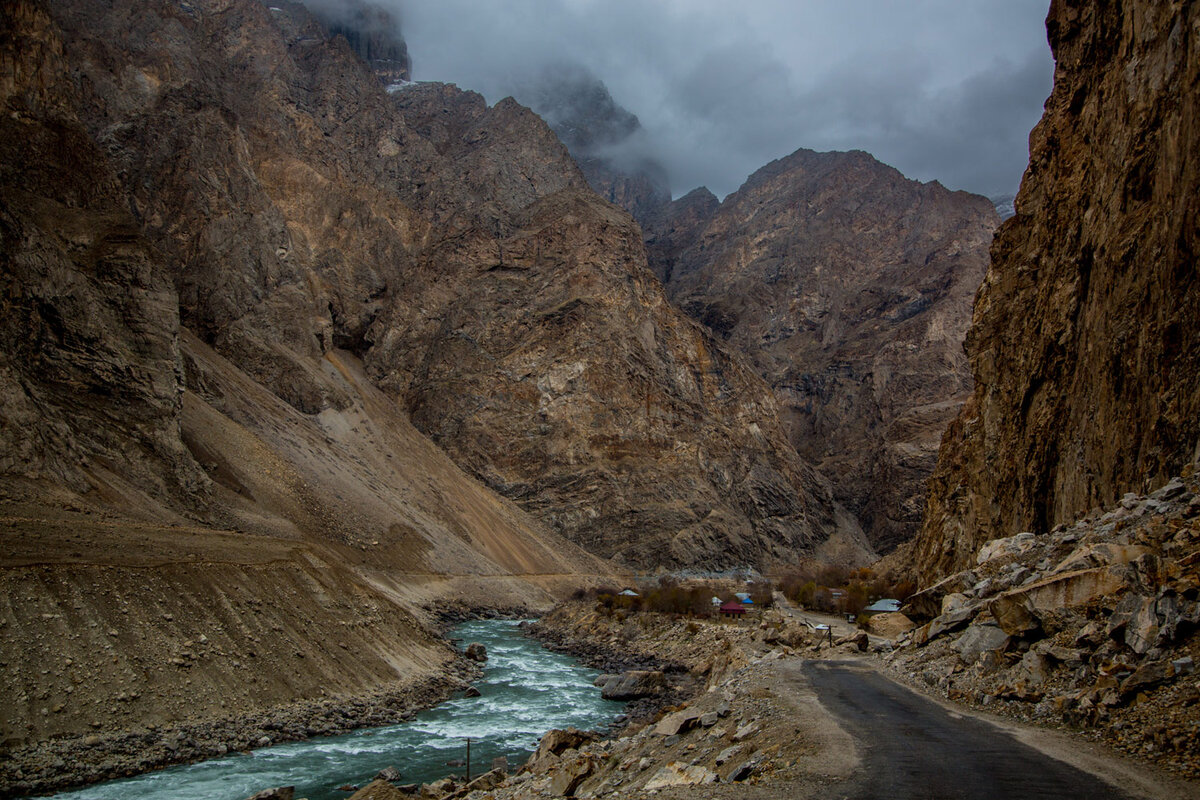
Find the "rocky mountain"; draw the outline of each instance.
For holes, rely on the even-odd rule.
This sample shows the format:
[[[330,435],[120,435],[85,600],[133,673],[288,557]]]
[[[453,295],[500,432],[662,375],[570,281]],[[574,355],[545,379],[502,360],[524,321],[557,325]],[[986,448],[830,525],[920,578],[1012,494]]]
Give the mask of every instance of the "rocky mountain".
[[[665,169],[653,157],[644,138],[644,132],[638,117],[614,101],[607,86],[587,69],[577,64],[561,63],[546,67],[514,88],[514,96],[542,116],[567,147],[579,165],[591,188],[605,199],[626,209],[644,227],[672,199]]]
[[[461,471],[366,376],[346,327],[332,328],[329,285],[314,263],[334,269],[338,242],[314,235],[328,212],[348,241],[363,230],[355,213],[391,230],[418,216],[380,202],[372,183],[358,184],[342,140],[329,145],[316,119],[338,128],[333,102],[365,97],[391,119],[396,113],[378,82],[339,40],[329,41],[299,6],[278,13],[256,3],[194,5],[130,3],[106,7],[30,1],[4,5],[0,91],[0,257],[6,340],[0,351],[0,621],[4,625],[0,785],[46,788],[119,770],[137,770],[217,752],[174,739],[177,726],[204,726],[209,743],[243,742],[247,714],[266,724],[283,704],[309,704],[292,714],[292,738],[350,697],[377,692],[432,698],[448,690],[453,651],[421,624],[442,601],[536,607],[609,569]],[[56,747],[86,746],[100,772],[68,772],[38,746],[53,738]],[[359,723],[394,717],[408,700],[383,713],[375,700],[351,714]],[[303,206],[306,179],[329,206]],[[298,139],[329,148],[298,157]]]
[[[987,199],[907,179],[863,152],[823,153],[801,150],[760,170],[722,203],[702,189],[668,205],[647,234],[652,267],[666,284],[669,297],[726,343],[746,356],[775,392],[790,445],[832,481],[836,498],[855,514],[873,544],[883,552],[914,535],[920,524],[925,482],[933,468],[941,433],[972,387],[961,345],[968,322],[972,297],[986,266],[987,248],[998,220]]]
[[[1200,288],[1197,284],[1198,214],[1197,82],[1200,78],[1200,13],[1194,4],[1129,3],[1104,6],[1055,1],[1046,24],[1056,61],[1055,84],[1043,118],[1031,135],[1031,160],[1016,201],[1016,215],[998,231],[966,344],[976,388],[944,439],[916,555],[920,573],[926,580],[963,567],[985,541],[1024,532],[1044,534],[1098,507],[1111,506],[1127,492],[1146,493],[1195,459],[1200,438]]]
[[[593,551],[639,564],[785,562],[834,539],[861,555],[855,525],[832,502],[827,485],[785,445],[770,392],[750,370],[671,306],[647,269],[639,229],[628,216],[594,196],[551,129],[512,100],[489,107],[479,96],[442,85],[418,85],[389,96],[342,37],[331,38],[301,4],[124,2],[108,8],[30,1],[10,12],[23,34],[8,41],[6,191],[16,193],[5,250],[11,333],[5,348],[6,475],[14,481],[60,481],[89,497],[102,476],[129,510],[143,506],[181,518],[363,549],[397,546],[372,569],[383,575],[426,545],[448,557],[430,530],[457,530],[475,548],[479,529],[505,532],[507,544],[484,547],[479,569],[568,575],[599,567],[565,543],[540,556],[511,560],[515,539],[563,542],[501,499],[445,500],[477,489],[433,487],[401,470],[392,477],[440,501],[436,518],[391,525],[392,470],[373,474],[414,436],[410,418],[473,474]],[[244,446],[239,427],[285,465],[260,496],[235,455]],[[354,490],[323,490],[329,472],[355,483]],[[507,518],[465,521],[480,504]],[[278,490],[289,500],[277,508],[262,498]]]
[[[306,5],[332,36],[343,36],[355,54],[368,65],[385,86],[400,84],[411,80],[411,60],[397,20],[386,8],[358,0],[310,0]]]
[[[304,701],[286,729],[299,737],[331,708],[372,692],[444,693],[452,652],[422,625],[443,603],[538,609],[573,587],[611,575],[611,567],[571,542],[628,564],[718,566],[787,562],[818,551],[853,562],[869,553],[855,522],[834,503],[827,484],[786,445],[771,392],[744,363],[671,306],[647,266],[640,229],[627,213],[595,196],[556,135],[534,113],[510,100],[493,105],[448,85],[413,85],[391,94],[352,48],[296,2],[270,6],[249,0],[122,0],[101,6],[67,0],[19,0],[0,9],[0,256],[5,338],[0,345],[0,617],[3,621],[3,782],[32,788],[196,757],[269,721],[283,704]],[[58,767],[82,746],[99,772],[69,775]],[[361,720],[391,719],[403,706],[366,704]]]

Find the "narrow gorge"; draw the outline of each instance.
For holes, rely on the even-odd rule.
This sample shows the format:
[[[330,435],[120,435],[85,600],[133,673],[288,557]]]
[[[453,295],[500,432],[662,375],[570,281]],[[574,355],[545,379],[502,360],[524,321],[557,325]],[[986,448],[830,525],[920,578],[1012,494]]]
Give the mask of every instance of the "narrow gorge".
[[[548,732],[528,764],[497,768],[484,783],[448,780],[355,779],[354,798],[721,797],[919,796],[924,787],[958,785],[935,741],[944,727],[1006,757],[971,785],[979,797],[1041,792],[1009,781],[1043,769],[1047,786],[1120,798],[1200,796],[1194,741],[1200,706],[1200,289],[1197,285],[1200,15],[1195,2],[1051,0],[1045,26],[1055,71],[1018,193],[988,197],[907,175],[857,147],[811,150],[798,133],[723,197],[692,182],[681,155],[756,98],[751,79],[777,68],[747,51],[711,70],[725,40],[648,50],[635,65],[548,45],[511,73],[496,71],[485,95],[423,74],[420,57],[438,42],[422,3],[361,0],[9,0],[0,9],[0,798],[28,796],[259,748],[395,724],[467,691],[480,670],[446,635],[464,619],[543,617],[529,632],[604,669],[589,699],[625,679],[642,687],[611,732]],[[797,96],[790,75],[770,95],[781,121],[801,96],[815,121],[849,83]],[[712,122],[661,143],[676,91]],[[530,24],[515,7],[481,51],[521,51]],[[1025,80],[1010,62],[925,101]],[[920,721],[912,754],[880,748],[905,713]],[[853,720],[863,700],[898,712],[873,729]],[[587,8],[540,7],[547,33]],[[747,104],[723,107],[712,98],[738,80]],[[666,8],[610,10],[650,25]],[[693,65],[684,77],[654,74],[674,58]],[[680,28],[703,31],[708,7]]]

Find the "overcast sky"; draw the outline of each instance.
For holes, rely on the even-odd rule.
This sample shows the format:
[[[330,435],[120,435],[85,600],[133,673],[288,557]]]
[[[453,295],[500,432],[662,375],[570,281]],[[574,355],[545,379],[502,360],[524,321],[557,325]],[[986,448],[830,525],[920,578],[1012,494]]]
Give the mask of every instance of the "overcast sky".
[[[539,0],[381,0],[398,10],[417,80],[441,80],[480,91],[493,103],[511,91],[513,77],[541,64],[576,60],[606,82],[615,100],[639,116],[654,154],[666,167],[676,196],[704,184],[721,197],[736,189],[757,167],[802,147],[823,150],[864,149],[909,176],[991,196],[1014,193],[1028,159],[1028,137],[1051,87],[1053,65],[1044,31],[1047,0]]]

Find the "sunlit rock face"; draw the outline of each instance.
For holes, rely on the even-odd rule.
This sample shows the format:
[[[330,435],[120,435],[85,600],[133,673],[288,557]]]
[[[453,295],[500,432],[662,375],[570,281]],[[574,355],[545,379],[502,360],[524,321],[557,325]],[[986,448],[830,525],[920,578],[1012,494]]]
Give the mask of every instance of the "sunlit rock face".
[[[830,480],[838,500],[854,513],[873,544],[883,552],[916,534],[924,502],[924,485],[933,467],[941,433],[971,389],[970,377],[962,347],[973,295],[983,274],[997,216],[988,199],[910,180],[863,152],[823,153],[801,150],[761,169],[722,203],[701,189],[670,204],[647,233],[653,269],[666,281],[668,295],[681,309],[710,328],[719,339],[746,356],[772,389],[780,405],[783,425],[792,446]]]
[[[1024,531],[1043,533],[1096,507],[1110,506],[1128,490],[1141,493],[1162,483],[1195,458],[1200,431],[1200,289],[1197,285],[1198,205],[1197,93],[1193,91],[1200,68],[1196,32],[1200,14],[1194,6],[1140,2],[1112,5],[1054,2],[1046,24],[1056,60],[1055,85],[1044,116],[1031,135],[1031,160],[1016,201],[1016,214],[998,232],[966,345],[976,388],[943,443],[917,554],[920,571],[928,578],[964,567],[982,542]]]

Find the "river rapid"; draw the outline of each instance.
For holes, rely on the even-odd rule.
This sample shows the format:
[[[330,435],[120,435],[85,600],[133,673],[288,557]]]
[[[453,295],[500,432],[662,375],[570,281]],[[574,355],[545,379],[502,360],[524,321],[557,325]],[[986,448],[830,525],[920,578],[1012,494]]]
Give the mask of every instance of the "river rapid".
[[[471,739],[471,775],[478,775],[489,770],[495,757],[506,756],[511,770],[524,761],[546,730],[573,726],[588,730],[605,726],[623,712],[623,703],[603,700],[593,682],[598,672],[583,667],[568,656],[542,648],[536,640],[523,636],[515,620],[479,620],[460,624],[449,633],[452,638],[485,644],[488,655],[482,679],[475,684],[482,694],[475,698],[456,697],[401,724],[361,730],[346,735],[286,743],[241,754],[184,765],[54,795],[69,800],[243,800],[263,788],[294,784],[297,797],[312,800],[343,800],[349,794],[336,788],[343,785],[366,785],[379,770],[393,765],[403,774],[403,782],[428,782],[452,774],[465,775],[465,766],[447,764],[466,758],[467,738]]]

